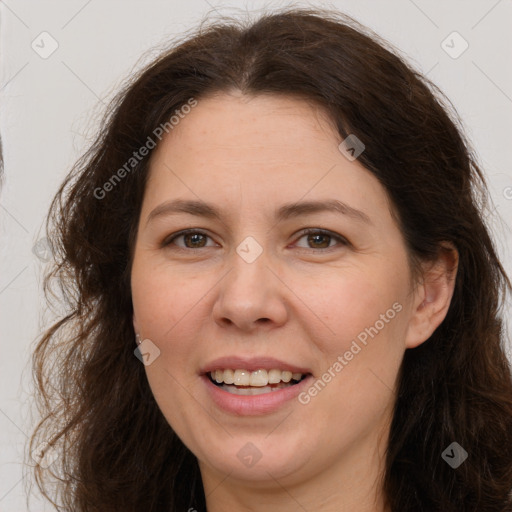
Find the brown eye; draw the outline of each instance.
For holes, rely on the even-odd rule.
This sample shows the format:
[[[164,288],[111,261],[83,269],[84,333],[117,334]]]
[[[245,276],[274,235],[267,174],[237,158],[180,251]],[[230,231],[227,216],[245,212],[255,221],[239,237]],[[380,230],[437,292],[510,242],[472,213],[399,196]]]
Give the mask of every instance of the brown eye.
[[[195,230],[186,230],[173,235],[165,240],[161,245],[165,247],[169,246],[174,245],[179,249],[199,249],[207,247],[207,241],[210,237],[203,232]],[[176,241],[181,239],[183,240],[183,244],[177,244]]]
[[[318,234],[314,235],[308,235],[307,237],[308,243],[313,245],[315,249],[316,248],[325,248],[329,247],[331,239],[332,238],[328,235],[322,234]]]
[[[306,238],[308,246],[307,247],[299,246],[308,249],[326,249],[337,246],[335,244],[331,245],[332,242],[339,241],[338,245],[346,246],[348,243],[344,238],[336,234],[327,231],[315,229],[310,229],[302,232],[302,236],[298,239]]]
[[[188,243],[192,246],[190,248],[204,247],[204,246],[206,242],[206,236],[200,233],[192,233],[190,234],[183,235],[183,238],[187,247],[189,247]]]

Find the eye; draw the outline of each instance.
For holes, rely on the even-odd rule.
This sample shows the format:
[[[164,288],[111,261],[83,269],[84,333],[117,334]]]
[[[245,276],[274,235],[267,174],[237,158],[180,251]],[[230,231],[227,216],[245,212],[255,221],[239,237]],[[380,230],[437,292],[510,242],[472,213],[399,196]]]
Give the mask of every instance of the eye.
[[[208,238],[210,238],[207,234],[198,230],[190,229],[188,230],[184,230],[172,235],[164,240],[162,243],[162,247],[166,247],[172,245],[176,245],[178,249],[199,249],[207,247],[206,243]],[[184,245],[179,245],[174,242],[179,239],[183,239]]]
[[[318,249],[322,250],[329,249],[336,246],[331,244],[331,242],[337,241],[343,246],[349,245],[349,243],[346,239],[341,236],[325,230],[319,229],[307,229],[302,232],[302,236],[298,239],[300,240],[303,238],[307,237],[307,243],[313,246],[307,247],[302,246],[302,248],[311,249]]]
[[[171,235],[162,242],[162,247],[167,247],[173,245],[179,250],[200,249],[214,246],[216,245],[207,245],[207,241],[212,238],[203,231],[193,229],[187,229]],[[302,231],[299,240],[307,237],[307,244],[310,244],[310,247],[299,246],[300,248],[311,249],[327,250],[337,245],[332,243],[338,241],[338,245],[346,246],[350,243],[341,236],[326,230],[309,228]],[[175,243],[182,238],[184,245]]]

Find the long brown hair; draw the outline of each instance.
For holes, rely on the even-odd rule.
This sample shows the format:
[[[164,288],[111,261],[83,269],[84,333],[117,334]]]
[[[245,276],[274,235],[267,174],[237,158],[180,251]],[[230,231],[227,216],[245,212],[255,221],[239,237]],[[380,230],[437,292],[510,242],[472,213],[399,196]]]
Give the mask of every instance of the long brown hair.
[[[60,456],[47,470],[35,466],[36,482],[46,497],[65,510],[94,511],[205,511],[205,500],[197,460],[171,429],[152,396],[142,364],[134,355],[130,275],[131,257],[148,169],[148,155],[135,163],[105,194],[98,192],[164,122],[192,98],[200,102],[207,94],[236,89],[244,93],[296,95],[322,106],[331,117],[342,138],[354,133],[367,147],[358,160],[377,177],[391,198],[413,264],[435,258],[443,241],[451,242],[459,252],[459,267],[452,301],[447,316],[431,338],[417,348],[406,351],[400,371],[396,403],[387,453],[383,488],[393,511],[503,512],[512,510],[512,381],[500,315],[510,283],[500,262],[484,219],[487,191],[484,178],[451,104],[432,83],[408,66],[395,50],[377,36],[346,16],[323,10],[287,9],[248,23],[233,21],[212,23],[164,53],[129,82],[111,104],[97,140],[71,171],[52,203],[47,228],[56,263],[45,284],[48,292],[56,282],[69,311],[43,334],[35,350],[33,362],[42,419],[32,435],[30,450],[45,440]],[[455,470],[442,459],[442,452],[454,441],[468,452],[468,459]]]

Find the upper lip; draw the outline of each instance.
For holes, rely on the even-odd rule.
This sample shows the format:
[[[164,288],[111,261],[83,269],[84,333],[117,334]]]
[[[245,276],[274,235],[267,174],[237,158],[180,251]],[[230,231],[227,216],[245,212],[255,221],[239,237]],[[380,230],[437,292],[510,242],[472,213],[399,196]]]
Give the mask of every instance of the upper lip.
[[[208,363],[201,369],[201,373],[204,374],[217,370],[231,369],[235,370],[240,369],[251,371],[255,371],[261,369],[271,370],[272,369],[278,369],[282,371],[290,371],[293,373],[307,374],[312,372],[307,368],[291,364],[287,362],[267,356],[253,357],[228,356],[216,359]]]

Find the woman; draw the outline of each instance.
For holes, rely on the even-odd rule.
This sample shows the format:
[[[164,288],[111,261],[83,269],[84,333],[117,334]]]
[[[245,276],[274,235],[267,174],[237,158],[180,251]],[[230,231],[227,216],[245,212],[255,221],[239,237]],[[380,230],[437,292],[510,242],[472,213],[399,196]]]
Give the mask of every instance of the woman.
[[[498,310],[509,283],[478,208],[485,193],[484,178],[467,144],[434,86],[407,66],[383,41],[348,18],[322,11],[290,10],[265,16],[249,26],[221,24],[205,29],[166,53],[131,81],[112,105],[101,135],[60,189],[50,211],[50,237],[60,258],[53,274],[61,285],[71,312],[43,336],[33,358],[45,417],[34,433],[31,448],[45,440],[60,457],[45,471],[35,467],[39,486],[59,475],[59,501],[67,510],[199,511],[252,510],[505,512],[512,509],[512,385]]]

